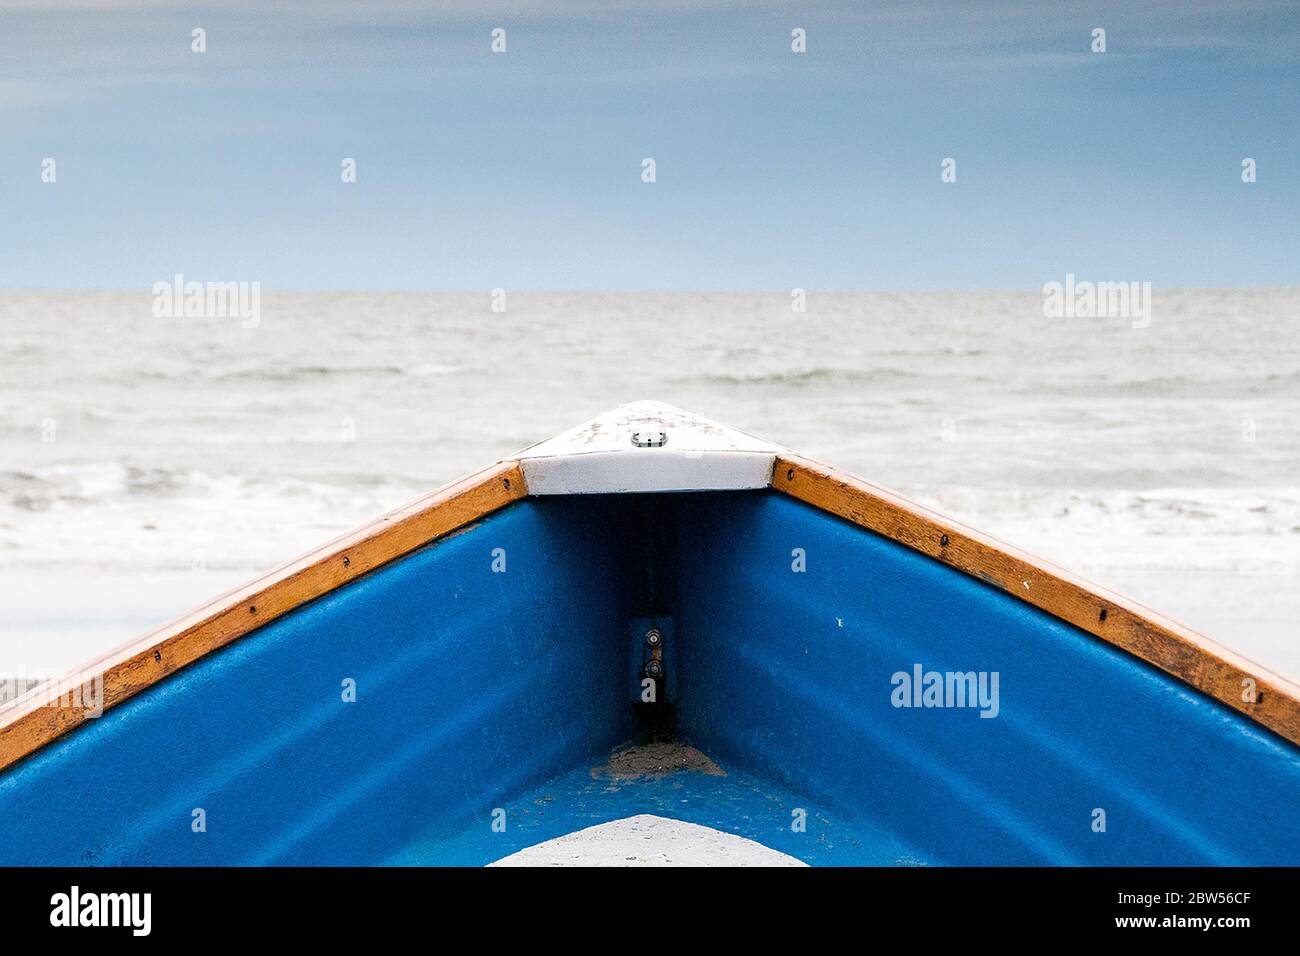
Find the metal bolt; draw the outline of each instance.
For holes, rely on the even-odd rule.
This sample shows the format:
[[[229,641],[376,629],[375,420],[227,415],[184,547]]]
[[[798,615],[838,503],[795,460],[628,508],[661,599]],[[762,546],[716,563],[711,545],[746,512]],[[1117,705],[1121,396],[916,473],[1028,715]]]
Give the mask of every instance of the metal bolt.
[[[631,443],[636,447],[661,447],[667,444],[667,436],[666,431],[644,433],[640,432],[634,432],[631,437]]]
[[[653,648],[661,646],[663,639],[659,630],[655,628],[651,628],[645,635],[645,642],[649,647]]]
[[[652,659],[646,664],[645,669],[647,675],[653,678],[658,678],[663,676],[664,671],[662,662],[656,659]]]

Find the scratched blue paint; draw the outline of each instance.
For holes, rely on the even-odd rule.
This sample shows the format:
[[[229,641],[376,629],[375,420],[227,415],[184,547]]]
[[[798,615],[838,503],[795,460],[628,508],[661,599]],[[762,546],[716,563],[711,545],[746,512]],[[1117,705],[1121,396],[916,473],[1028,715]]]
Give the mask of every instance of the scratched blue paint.
[[[381,861],[435,821],[473,820],[504,799],[633,735],[626,697],[626,628],[638,575],[622,549],[620,502],[547,500],[517,505],[315,602],[181,672],[28,759],[0,779],[0,864],[343,864]],[[507,573],[492,573],[492,551],[506,548]],[[343,703],[341,681],[357,680],[357,702]],[[206,812],[206,833],[191,832],[193,809]]]
[[[680,498],[674,556],[677,626],[683,640],[681,733],[705,752],[816,796],[838,812],[889,830],[928,861],[956,864],[1300,864],[1300,750],[1160,671],[965,574],[782,495]],[[891,676],[919,664],[932,671],[999,671],[1000,714],[985,720],[974,709],[893,707]],[[794,548],[806,549],[806,572],[792,572]],[[1106,832],[1092,831],[1093,810],[1105,810]]]
[[[930,861],[868,821],[848,819],[773,780],[738,767],[723,765],[724,777],[690,770],[655,778],[613,780],[591,771],[606,760],[603,756],[589,766],[584,765],[504,802],[506,829],[494,832],[488,816],[451,828],[432,822],[428,830],[384,863],[400,865],[484,865],[531,846],[585,828],[645,813],[708,827],[740,836],[814,865],[924,865]],[[798,811],[802,829],[793,826]]]
[[[651,518],[663,534],[646,536],[646,503],[629,496],[526,500],[302,608],[150,689],[0,775],[0,864],[328,864],[485,862],[573,830],[638,813],[656,813],[736,833],[813,863],[995,864],[1300,863],[1300,750],[1141,662],[966,575],[781,495],[762,493],[655,496]],[[679,735],[717,759],[727,777],[687,773],[615,784],[590,775],[612,747],[638,735],[627,675],[634,619],[670,618]],[[928,670],[999,672],[999,713],[986,720],[973,708],[895,708],[890,677],[917,664]],[[809,811],[806,834],[789,828],[795,807]],[[506,548],[507,573],[492,573],[492,549]],[[357,702],[341,701],[343,678],[357,680]],[[491,832],[492,810],[507,812],[506,833]],[[206,811],[206,833],[191,832],[193,809]],[[806,572],[791,570],[795,547],[806,551]],[[1106,812],[1106,833],[1093,832],[1093,809]],[[659,552],[647,566],[638,552],[654,540]]]

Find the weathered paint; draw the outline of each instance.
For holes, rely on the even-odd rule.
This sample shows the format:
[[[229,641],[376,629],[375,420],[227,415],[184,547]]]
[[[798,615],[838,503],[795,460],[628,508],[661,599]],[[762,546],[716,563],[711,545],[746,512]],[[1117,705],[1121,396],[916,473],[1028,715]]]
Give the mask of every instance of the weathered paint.
[[[778,446],[663,402],[644,401],[629,403],[516,454],[531,495],[544,495],[754,489],[769,485],[775,456],[783,451]]]
[[[626,622],[641,579],[622,549],[623,501],[603,500],[523,502],[327,595],[155,685],[16,765],[0,778],[0,864],[354,864],[380,861],[431,825],[484,820],[510,793],[552,776],[632,735],[632,720],[626,697]],[[491,571],[495,548],[506,550],[506,573]],[[342,681],[356,680],[356,702],[342,701]],[[206,833],[192,832],[193,810],[205,811]]]
[[[1300,863],[1300,749],[1171,677],[1093,636],[939,561],[778,493],[760,491],[649,496],[579,496],[526,500],[336,590],[191,665],[16,765],[0,779],[0,863],[485,863],[562,833],[639,813],[672,816],[746,837],[813,863]],[[678,731],[727,770],[633,781],[600,780],[589,771],[637,730],[628,696],[628,635],[632,620],[671,616]],[[927,670],[999,672],[999,713],[986,720],[974,709],[895,709],[890,677],[919,663]],[[341,701],[343,679],[357,680],[357,702]],[[506,573],[491,570],[496,548],[506,549]],[[206,833],[191,831],[196,808],[205,811]],[[505,810],[505,834],[490,829],[497,808]],[[1106,832],[1093,832],[1095,809],[1106,811]],[[806,810],[806,830],[793,829],[791,813]],[[792,570],[793,549],[803,549],[805,571]],[[643,535],[648,519],[664,533]]]
[[[1300,686],[1184,625],[1141,604],[977,530],[961,524],[858,477],[796,456],[782,456],[776,461],[773,487],[1002,589],[1006,593],[1133,654],[1300,746]]]
[[[1137,656],[1296,744],[1300,744],[1300,686],[1192,630],[1133,601],[857,477],[785,452],[776,446],[663,403],[639,402],[624,406],[520,453],[521,463],[509,459],[436,490],[277,569],[79,668],[59,690],[73,693],[59,706],[44,706],[45,688],[0,707],[0,771],[94,716],[83,704],[87,695],[108,709],[284,614],[524,496],[691,490],[753,490],[767,485],[938,560]],[[641,537],[655,534],[649,505],[642,504]],[[633,447],[632,440],[653,437],[652,447]]]
[[[934,559],[781,495],[681,496],[677,521],[673,607],[682,643],[680,725],[684,738],[720,761],[772,776],[852,817],[893,833],[927,860],[957,864],[1300,864],[1300,749],[1121,650]],[[985,720],[973,709],[902,709],[891,705],[891,676],[918,663],[930,671],[999,671],[1000,714]],[[806,551],[806,572],[792,572],[793,548]],[[1092,830],[1095,809],[1105,810],[1106,832]]]
[[[439,488],[400,508],[343,535],[82,666],[54,688],[43,687],[0,708],[0,769],[10,766],[59,737],[203,657],[262,628],[268,622],[442,536],[448,534],[524,496],[523,476],[514,462],[503,462]],[[50,706],[50,698],[62,699],[58,706]]]

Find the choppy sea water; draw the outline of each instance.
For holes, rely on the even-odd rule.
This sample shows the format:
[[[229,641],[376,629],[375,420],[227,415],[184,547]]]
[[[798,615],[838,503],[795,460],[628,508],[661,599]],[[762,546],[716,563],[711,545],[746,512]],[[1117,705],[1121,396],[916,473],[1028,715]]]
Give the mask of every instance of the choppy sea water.
[[[156,318],[149,291],[0,293],[0,669],[69,667],[428,489],[623,402],[647,397],[674,403],[863,475],[1150,604],[1279,671],[1300,677],[1300,425],[1300,288],[1266,290],[1155,291],[1149,328],[1120,319],[1046,318],[1038,292],[809,293],[807,312],[792,312],[788,293],[508,293],[505,313],[493,313],[489,293],[262,293],[260,325],[244,329],[238,319]]]

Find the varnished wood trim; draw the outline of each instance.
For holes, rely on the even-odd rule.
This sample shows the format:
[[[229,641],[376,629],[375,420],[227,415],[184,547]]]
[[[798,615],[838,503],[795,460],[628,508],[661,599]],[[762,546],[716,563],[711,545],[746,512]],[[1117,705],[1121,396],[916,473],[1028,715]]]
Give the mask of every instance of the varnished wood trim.
[[[772,484],[776,489],[961,570],[1130,653],[1265,726],[1295,744],[1300,744],[1300,686],[1271,672],[1214,641],[1129,599],[863,480],[801,457],[786,455],[777,457]]]
[[[49,694],[40,687],[0,708],[0,770],[10,765],[93,717],[75,702],[101,700],[105,711],[206,655],[246,635],[294,609],[432,541],[458,529],[526,495],[524,478],[517,462],[507,461],[438,489],[220,597],[177,620],[131,642],[78,669],[77,684],[56,707],[49,705]],[[102,697],[92,686],[102,680]]]

